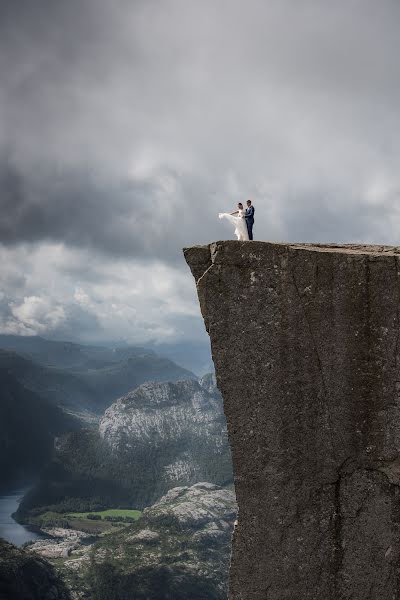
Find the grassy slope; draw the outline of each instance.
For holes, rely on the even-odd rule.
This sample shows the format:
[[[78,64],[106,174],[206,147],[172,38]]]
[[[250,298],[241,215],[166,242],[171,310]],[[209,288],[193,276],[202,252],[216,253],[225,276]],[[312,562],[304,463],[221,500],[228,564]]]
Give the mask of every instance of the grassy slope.
[[[71,513],[67,512],[63,513],[51,511],[47,510],[30,517],[29,524],[36,529],[43,530],[55,527],[59,527],[81,531],[92,534],[96,536],[105,534],[127,525],[131,524],[132,520],[138,521],[142,515],[141,511],[130,509],[121,509],[117,508],[103,511],[99,511],[76,513]],[[91,514],[98,514],[102,519],[94,520],[86,517]],[[106,520],[106,517],[112,517],[113,521]],[[130,521],[126,520],[127,516]]]
[[[83,512],[69,513],[67,517],[76,518],[86,518],[90,514],[95,514],[101,517],[102,519],[107,516],[118,517],[130,517],[135,519],[135,520],[139,519],[142,513],[140,511],[132,509],[108,509],[101,511]]]

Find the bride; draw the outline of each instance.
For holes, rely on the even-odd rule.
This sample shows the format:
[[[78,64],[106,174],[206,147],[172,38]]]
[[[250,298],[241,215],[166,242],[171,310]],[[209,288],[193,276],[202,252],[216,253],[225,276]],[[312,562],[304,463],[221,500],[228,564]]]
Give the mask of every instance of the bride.
[[[247,227],[245,219],[245,212],[243,208],[243,204],[239,202],[238,205],[238,210],[231,213],[219,213],[219,218],[221,219],[225,218],[235,226],[235,233],[239,241],[248,241],[249,239]]]

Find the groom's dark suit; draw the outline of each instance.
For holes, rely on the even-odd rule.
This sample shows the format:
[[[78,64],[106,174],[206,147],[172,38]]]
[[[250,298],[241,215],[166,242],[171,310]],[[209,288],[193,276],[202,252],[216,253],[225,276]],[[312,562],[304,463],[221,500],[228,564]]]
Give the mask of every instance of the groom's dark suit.
[[[254,216],[255,210],[253,205],[247,207],[245,212],[245,216],[248,233],[249,237],[249,240],[253,240],[253,234]]]

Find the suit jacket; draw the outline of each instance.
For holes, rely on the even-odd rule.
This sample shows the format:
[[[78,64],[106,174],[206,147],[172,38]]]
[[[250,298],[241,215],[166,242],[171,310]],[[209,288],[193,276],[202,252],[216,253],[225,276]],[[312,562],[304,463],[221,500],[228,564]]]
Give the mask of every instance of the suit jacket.
[[[254,216],[255,210],[253,205],[250,205],[252,206],[246,208],[245,215],[246,222],[247,221],[254,222]]]

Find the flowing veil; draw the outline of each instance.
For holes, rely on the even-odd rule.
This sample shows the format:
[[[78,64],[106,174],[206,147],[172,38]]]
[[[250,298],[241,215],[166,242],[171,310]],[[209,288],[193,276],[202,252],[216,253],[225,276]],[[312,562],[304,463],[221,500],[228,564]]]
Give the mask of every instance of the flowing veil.
[[[232,215],[228,213],[219,213],[219,219],[225,219],[231,223],[235,228],[234,232],[238,240],[243,241],[249,240],[249,238],[245,219],[243,217],[239,216]]]

